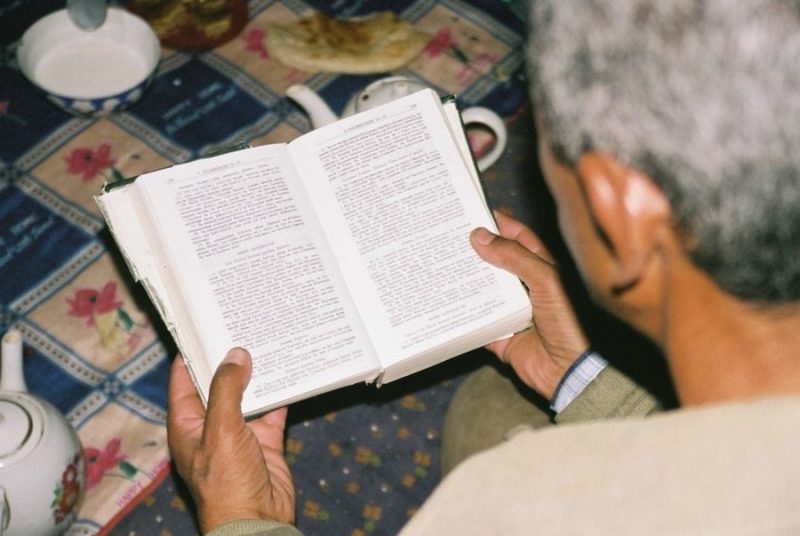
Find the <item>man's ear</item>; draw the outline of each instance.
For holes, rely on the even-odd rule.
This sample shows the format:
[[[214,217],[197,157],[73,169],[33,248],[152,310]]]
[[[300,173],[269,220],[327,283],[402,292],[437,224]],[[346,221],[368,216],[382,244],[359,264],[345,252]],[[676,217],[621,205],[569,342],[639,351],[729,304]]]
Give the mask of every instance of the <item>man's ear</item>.
[[[670,210],[667,198],[648,176],[622,164],[610,155],[596,152],[587,152],[580,157],[577,168],[579,179],[597,231],[606,244],[614,264],[610,283],[614,292],[621,292],[635,285],[643,275],[658,246],[659,234],[663,226],[669,224]]]

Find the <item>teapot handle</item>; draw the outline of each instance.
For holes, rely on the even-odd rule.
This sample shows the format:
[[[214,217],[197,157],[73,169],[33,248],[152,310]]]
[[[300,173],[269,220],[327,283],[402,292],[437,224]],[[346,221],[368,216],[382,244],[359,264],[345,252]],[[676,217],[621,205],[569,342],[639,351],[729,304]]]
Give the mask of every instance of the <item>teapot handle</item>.
[[[9,523],[9,511],[7,503],[7,500],[4,488],[0,485],[0,536],[3,534]]]
[[[488,153],[477,159],[477,166],[480,171],[484,171],[498,160],[506,148],[507,140],[507,130],[504,122],[500,116],[491,109],[483,107],[470,107],[461,111],[462,120],[466,127],[472,124],[479,124],[493,132],[495,139],[495,143]]]

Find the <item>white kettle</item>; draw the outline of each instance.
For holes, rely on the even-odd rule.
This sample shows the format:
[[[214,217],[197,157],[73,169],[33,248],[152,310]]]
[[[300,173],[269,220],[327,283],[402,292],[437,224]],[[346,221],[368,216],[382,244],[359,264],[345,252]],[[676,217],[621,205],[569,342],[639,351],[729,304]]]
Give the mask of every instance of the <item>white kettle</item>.
[[[86,489],[86,475],[81,446],[77,434],[60,412],[49,403],[28,393],[22,372],[22,336],[18,330],[9,330],[2,339],[2,359],[0,370],[0,536],[56,535],[65,532],[75,519]]]
[[[406,76],[390,76],[376,80],[351,97],[343,112],[343,118],[429,87],[420,81]],[[469,107],[460,111],[465,126],[478,124],[494,133],[495,143],[488,152],[477,159],[476,163],[479,170],[483,171],[496,162],[505,149],[507,142],[507,130],[503,121],[494,111],[484,107]],[[309,87],[298,83],[287,88],[286,95],[301,106],[309,116],[313,128],[317,128],[331,123],[339,119],[321,97]]]

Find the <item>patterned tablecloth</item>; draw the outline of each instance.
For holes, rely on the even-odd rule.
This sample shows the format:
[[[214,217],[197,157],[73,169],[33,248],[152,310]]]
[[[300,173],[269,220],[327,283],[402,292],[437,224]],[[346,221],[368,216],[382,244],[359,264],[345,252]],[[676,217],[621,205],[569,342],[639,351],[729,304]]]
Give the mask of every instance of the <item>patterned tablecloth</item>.
[[[343,76],[299,71],[274,61],[264,43],[267,22],[289,21],[313,7],[344,17],[392,8],[431,36],[426,50],[399,73],[420,77],[443,93],[456,93],[466,105],[482,104],[509,118],[522,108],[526,99],[523,77],[523,27],[517,3],[483,0],[338,0],[334,1],[251,0],[249,22],[236,38],[210,52],[193,54],[164,49],[157,77],[141,101],[128,111],[97,120],[80,119],[61,112],[33,90],[16,67],[15,36],[5,34],[0,72],[0,331],[17,327],[25,337],[25,377],[31,390],[56,405],[79,432],[88,469],[88,492],[71,534],[98,534],[116,530],[149,534],[172,532],[156,526],[163,518],[145,513],[164,492],[170,497],[169,507],[191,519],[190,507],[171,476],[164,423],[168,368],[174,349],[155,312],[124,267],[93,200],[104,182],[117,175],[130,176],[217,151],[242,140],[257,144],[287,141],[310,128],[306,115],[282,95],[290,83],[304,82],[318,91],[337,113],[352,93],[380,76]],[[356,386],[300,404],[292,410],[287,450],[298,485],[298,525],[308,533],[337,534],[392,533],[400,527],[438,481],[438,446],[441,418],[459,375],[444,366],[379,391]],[[0,28],[19,28],[64,3],[20,0],[0,4]],[[191,521],[177,532],[195,531]],[[136,519],[146,519],[149,525],[134,525]]]

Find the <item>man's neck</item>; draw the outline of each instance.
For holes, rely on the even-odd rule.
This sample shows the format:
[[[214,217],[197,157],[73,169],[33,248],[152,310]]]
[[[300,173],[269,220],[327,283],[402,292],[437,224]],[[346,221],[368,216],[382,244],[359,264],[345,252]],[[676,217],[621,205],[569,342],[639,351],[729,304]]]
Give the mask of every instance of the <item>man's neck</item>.
[[[800,305],[764,307],[740,301],[721,291],[702,273],[682,274],[691,284],[674,286],[673,290],[680,289],[670,299],[665,337],[665,349],[681,404],[687,406],[800,393]]]

